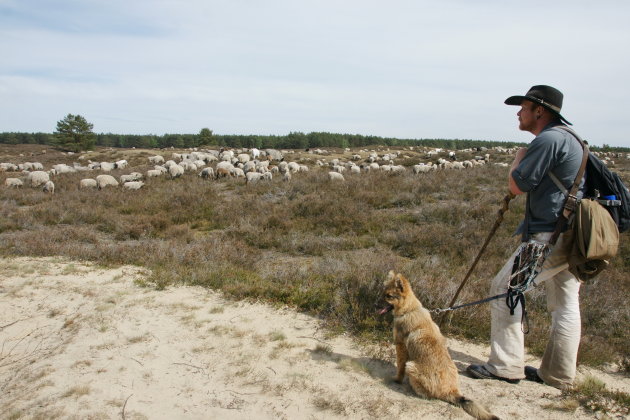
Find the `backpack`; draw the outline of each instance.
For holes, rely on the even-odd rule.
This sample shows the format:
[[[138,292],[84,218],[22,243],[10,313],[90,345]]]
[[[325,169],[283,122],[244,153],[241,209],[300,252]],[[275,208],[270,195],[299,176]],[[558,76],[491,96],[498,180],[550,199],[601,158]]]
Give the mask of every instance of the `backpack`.
[[[586,184],[585,197],[595,199],[606,208],[611,215],[618,228],[619,232],[626,232],[630,227],[630,193],[617,173],[613,172],[598,158],[591,153],[589,153],[586,169]]]
[[[569,271],[582,281],[590,280],[607,267],[610,259],[616,256],[619,242],[619,232],[628,229],[630,222],[630,193],[617,174],[609,170],[602,161],[593,155],[580,137],[571,129],[565,126],[556,127],[571,133],[583,147],[582,163],[570,190],[566,189],[551,171],[549,175],[555,184],[567,197],[563,210],[550,241],[553,246],[566,223],[570,224],[571,229],[566,232],[567,237]],[[578,201],[577,194],[579,185],[583,175],[586,175],[584,197]]]
[[[597,200],[610,214],[618,228],[619,232],[624,232],[630,229],[630,191],[624,184],[619,175],[608,168],[605,163],[589,151],[585,171],[586,175],[584,197]],[[571,128],[564,126],[557,126],[556,128],[571,133],[584,146],[583,140]],[[552,178],[558,186],[557,180]]]

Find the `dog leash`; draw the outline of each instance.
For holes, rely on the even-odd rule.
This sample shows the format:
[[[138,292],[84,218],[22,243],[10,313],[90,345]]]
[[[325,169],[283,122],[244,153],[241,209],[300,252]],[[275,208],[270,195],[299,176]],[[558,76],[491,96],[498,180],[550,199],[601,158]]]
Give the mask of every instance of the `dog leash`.
[[[470,306],[478,305],[484,303],[501,298],[508,297],[508,292],[493,296],[480,300],[472,302],[449,307],[447,308],[440,308],[429,310],[430,313],[434,313],[439,314]]]
[[[449,305],[450,306],[441,312],[450,312],[449,309],[453,307],[459,295],[477,264],[490,241],[501,224],[502,223],[504,214],[509,210],[509,202],[516,197],[510,190],[508,193],[502,200],[502,205],[497,214],[497,218],[493,226],[473,263],[469,269],[464,279],[458,288]],[[446,321],[446,326],[450,325],[451,318],[445,313],[441,318],[438,324],[440,328]],[[496,299],[497,297],[492,297]]]

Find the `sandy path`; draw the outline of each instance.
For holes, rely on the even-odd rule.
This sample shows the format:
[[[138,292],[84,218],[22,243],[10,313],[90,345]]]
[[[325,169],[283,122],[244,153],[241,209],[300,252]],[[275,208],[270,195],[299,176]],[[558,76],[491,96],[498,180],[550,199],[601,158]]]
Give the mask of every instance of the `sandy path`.
[[[225,300],[218,293],[195,287],[176,287],[161,291],[139,286],[133,281],[144,277],[142,269],[129,266],[106,270],[93,265],[54,259],[0,259],[0,418],[75,419],[358,419],[380,418],[431,419],[470,419],[462,410],[439,401],[428,401],[413,395],[408,384],[396,385],[387,380],[394,372],[392,345],[375,348],[360,347],[350,337],[328,337],[316,319],[287,309]],[[596,415],[582,411],[560,411],[559,390],[523,381],[518,385],[476,380],[460,375],[462,392],[505,419],[593,419]],[[483,361],[487,355],[486,347],[449,340],[450,351],[461,372],[468,363]],[[591,371],[611,388],[630,392],[630,381],[600,372]]]

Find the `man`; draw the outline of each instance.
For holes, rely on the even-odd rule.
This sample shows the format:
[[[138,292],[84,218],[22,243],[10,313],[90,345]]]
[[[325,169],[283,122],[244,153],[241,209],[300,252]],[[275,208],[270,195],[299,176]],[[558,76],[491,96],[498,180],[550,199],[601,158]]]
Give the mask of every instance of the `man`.
[[[523,378],[559,388],[570,386],[575,378],[577,355],[581,332],[581,323],[578,298],[580,283],[568,270],[565,236],[561,234],[556,244],[545,261],[543,268],[534,281],[535,286],[545,283],[548,309],[553,317],[549,340],[539,369],[524,365],[524,335],[521,324],[522,309],[519,305],[512,316],[504,300],[494,300],[491,304],[491,353],[488,361],[482,365],[471,365],[466,369],[473,378],[502,380],[511,383],[517,383]],[[565,124],[572,125],[560,114],[564,94],[551,86],[539,85],[533,87],[523,96],[513,96],[506,99],[505,104],[521,106],[518,112],[519,129],[535,135],[528,148],[519,149],[509,172],[508,181],[509,190],[516,195],[528,193],[524,222],[519,228],[524,241],[531,239],[548,244],[561,212],[566,198],[549,176],[550,171],[568,188],[574,181],[581,163],[583,151],[579,143],[570,133],[555,127]],[[494,295],[506,292],[515,257],[516,251],[493,280],[490,294]]]

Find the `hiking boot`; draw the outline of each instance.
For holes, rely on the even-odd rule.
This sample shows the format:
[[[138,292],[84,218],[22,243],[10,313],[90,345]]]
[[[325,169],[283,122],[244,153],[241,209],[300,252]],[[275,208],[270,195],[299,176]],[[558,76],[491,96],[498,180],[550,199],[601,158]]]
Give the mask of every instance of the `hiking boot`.
[[[518,384],[520,381],[520,379],[514,379],[506,378],[495,375],[490,372],[482,365],[477,365],[473,364],[468,366],[466,370],[471,377],[477,379],[491,379],[504,381],[511,384]]]
[[[543,384],[544,382],[539,376],[537,372],[537,369],[532,366],[525,366],[524,371],[526,381],[527,380]]]

